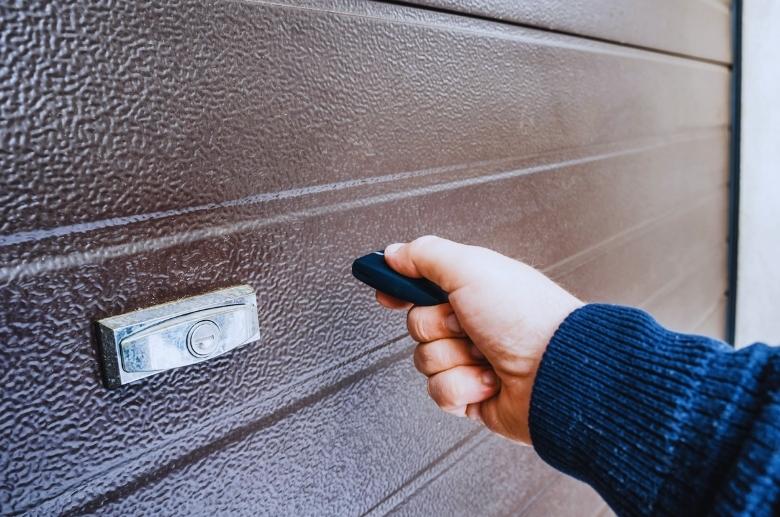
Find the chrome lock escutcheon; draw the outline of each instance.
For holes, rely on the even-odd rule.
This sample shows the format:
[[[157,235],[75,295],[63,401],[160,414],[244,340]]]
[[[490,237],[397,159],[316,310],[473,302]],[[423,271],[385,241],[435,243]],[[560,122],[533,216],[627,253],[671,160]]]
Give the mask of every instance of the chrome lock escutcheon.
[[[160,372],[205,361],[258,339],[259,331],[256,296],[250,286],[242,285],[147,308],[98,321],[98,332],[103,359],[104,380],[108,388],[114,388]]]

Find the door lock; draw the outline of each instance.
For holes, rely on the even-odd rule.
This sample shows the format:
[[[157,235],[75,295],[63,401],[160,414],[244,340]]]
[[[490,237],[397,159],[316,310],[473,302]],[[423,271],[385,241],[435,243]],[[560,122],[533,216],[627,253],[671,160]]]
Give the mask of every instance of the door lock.
[[[104,380],[108,388],[113,388],[168,370],[201,362],[220,355],[259,338],[259,329],[256,296],[250,286],[242,285],[147,308],[98,321],[99,336],[103,359]]]
[[[196,357],[207,357],[212,355],[218,348],[220,340],[220,330],[218,326],[210,320],[197,322],[189,331],[187,341],[187,345],[190,352]]]

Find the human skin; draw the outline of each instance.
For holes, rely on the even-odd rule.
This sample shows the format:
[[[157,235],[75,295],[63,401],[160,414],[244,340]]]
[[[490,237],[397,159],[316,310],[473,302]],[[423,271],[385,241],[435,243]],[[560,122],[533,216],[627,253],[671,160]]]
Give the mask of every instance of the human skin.
[[[531,445],[528,418],[533,383],[543,354],[556,329],[571,312],[584,304],[535,268],[488,249],[458,243],[433,236],[423,236],[409,243],[394,243],[385,249],[385,260],[392,269],[405,276],[429,279],[449,293],[449,303],[429,307],[415,306],[380,292],[376,296],[379,303],[391,309],[408,309],[407,324],[410,335],[419,343],[414,352],[414,366],[428,378],[428,393],[438,406],[449,413],[480,421],[491,431],[523,444]]]

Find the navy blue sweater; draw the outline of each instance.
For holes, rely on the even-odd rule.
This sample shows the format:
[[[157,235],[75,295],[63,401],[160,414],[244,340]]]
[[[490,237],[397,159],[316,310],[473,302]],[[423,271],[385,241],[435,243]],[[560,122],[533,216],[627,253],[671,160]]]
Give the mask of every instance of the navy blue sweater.
[[[758,344],[736,351],[724,343],[704,337],[674,333],[661,326],[645,312],[625,307],[593,304],[574,311],[560,326],[544,354],[534,386],[529,417],[532,440],[539,455],[552,466],[593,486],[619,515],[780,515],[780,349]]]

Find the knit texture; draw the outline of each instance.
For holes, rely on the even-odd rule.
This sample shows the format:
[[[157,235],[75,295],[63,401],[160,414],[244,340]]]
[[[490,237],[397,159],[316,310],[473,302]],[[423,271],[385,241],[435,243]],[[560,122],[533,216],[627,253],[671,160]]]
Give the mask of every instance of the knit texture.
[[[645,312],[627,307],[591,304],[574,311],[561,325],[549,344],[540,365],[534,385],[529,418],[532,441],[539,455],[554,467],[593,486],[618,515],[780,515],[780,349],[758,344],[736,351],[718,340],[672,332],[664,328]]]

